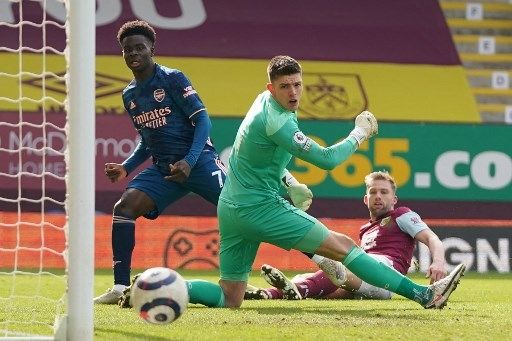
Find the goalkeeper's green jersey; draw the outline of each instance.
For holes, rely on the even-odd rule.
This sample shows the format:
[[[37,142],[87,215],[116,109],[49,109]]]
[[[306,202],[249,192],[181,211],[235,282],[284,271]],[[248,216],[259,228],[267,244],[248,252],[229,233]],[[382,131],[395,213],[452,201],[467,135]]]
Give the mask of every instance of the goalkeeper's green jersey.
[[[288,163],[293,155],[324,169],[331,169],[347,159],[357,148],[357,140],[351,136],[332,146],[325,148],[321,146],[301,132],[298,125],[296,112],[285,109],[274,99],[269,91],[265,91],[258,96],[252,105],[238,130],[231,154],[229,159],[227,180],[221,193],[220,199],[239,206],[245,206],[252,205],[278,198],[281,185],[281,178]]]

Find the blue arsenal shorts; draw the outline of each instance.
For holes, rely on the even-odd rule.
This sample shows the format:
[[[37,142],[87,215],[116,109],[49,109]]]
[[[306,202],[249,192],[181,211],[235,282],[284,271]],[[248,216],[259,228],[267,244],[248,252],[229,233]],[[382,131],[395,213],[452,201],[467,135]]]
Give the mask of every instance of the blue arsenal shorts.
[[[183,184],[165,180],[164,177],[168,175],[161,172],[156,165],[152,165],[141,172],[130,181],[127,188],[135,188],[147,194],[155,203],[156,209],[143,216],[149,219],[156,219],[161,212],[168,206],[181,198],[191,192],[196,193],[208,201],[216,205],[226,177],[226,171],[216,152],[210,151],[203,151],[200,156],[196,164],[192,169],[189,177]]]

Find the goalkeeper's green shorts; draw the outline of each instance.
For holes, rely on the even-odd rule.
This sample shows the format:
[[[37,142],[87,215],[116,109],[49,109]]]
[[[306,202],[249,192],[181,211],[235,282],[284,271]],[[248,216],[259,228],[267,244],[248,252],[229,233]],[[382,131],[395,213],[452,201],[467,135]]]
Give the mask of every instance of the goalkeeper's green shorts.
[[[294,249],[313,253],[329,235],[328,228],[315,218],[296,208],[283,198],[277,198],[255,205],[241,207],[233,203],[227,202],[221,198],[217,206],[220,235],[220,276],[223,280],[246,281],[252,269],[258,248],[261,242],[269,243],[287,250]]]

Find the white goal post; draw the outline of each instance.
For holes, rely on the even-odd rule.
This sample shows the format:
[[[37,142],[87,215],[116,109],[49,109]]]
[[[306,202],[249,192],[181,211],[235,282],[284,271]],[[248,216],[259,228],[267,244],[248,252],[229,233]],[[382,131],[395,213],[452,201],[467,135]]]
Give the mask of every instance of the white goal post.
[[[93,340],[93,310],[95,202],[95,22],[96,0],[0,0],[0,57],[2,61],[0,68],[0,159],[0,274],[0,339],[20,340]],[[24,8],[36,9],[42,13],[33,19],[25,17]],[[62,147],[56,148],[49,139],[62,135]],[[52,168],[51,158],[62,158],[62,168]],[[58,44],[66,48],[57,49],[49,43],[63,36]],[[33,30],[41,33],[41,40],[34,39]],[[57,198],[52,190],[62,194],[63,199]]]
[[[69,248],[68,253],[68,313],[66,333],[68,340],[92,340],[93,334],[94,239],[95,213],[95,60],[95,29],[95,19],[96,1],[90,0],[67,0],[68,10],[68,45],[67,49],[68,69],[68,148],[69,152],[67,189],[68,235]]]

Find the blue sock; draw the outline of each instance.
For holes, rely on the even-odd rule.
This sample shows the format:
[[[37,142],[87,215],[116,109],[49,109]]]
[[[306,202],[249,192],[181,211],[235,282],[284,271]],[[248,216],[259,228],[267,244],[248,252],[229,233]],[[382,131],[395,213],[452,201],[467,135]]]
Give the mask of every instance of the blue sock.
[[[135,244],[135,221],[130,218],[115,215],[113,216],[112,231],[113,266],[114,274],[114,284],[120,284],[128,286],[130,285],[131,257]]]

